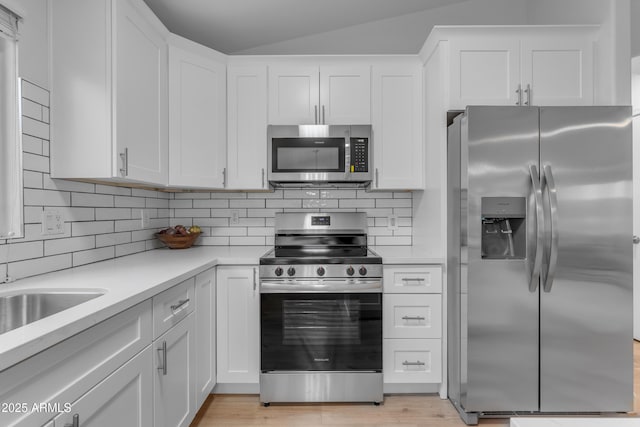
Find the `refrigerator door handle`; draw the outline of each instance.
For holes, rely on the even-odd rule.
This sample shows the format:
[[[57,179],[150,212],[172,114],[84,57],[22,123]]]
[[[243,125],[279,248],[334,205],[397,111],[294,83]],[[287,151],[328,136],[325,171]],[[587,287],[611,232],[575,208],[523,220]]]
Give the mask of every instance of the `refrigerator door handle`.
[[[527,265],[530,278],[529,283],[529,292],[536,292],[538,286],[542,261],[544,221],[544,215],[542,193],[538,170],[536,165],[530,165],[529,170],[535,204],[536,225],[535,242],[536,242],[534,252],[533,262],[528,262]],[[529,239],[533,239],[533,237],[529,235]]]
[[[549,202],[550,220],[549,229],[550,227],[550,238],[549,253],[548,268],[546,276],[544,280],[543,288],[544,292],[551,292],[557,264],[558,246],[559,237],[558,234],[558,211],[557,192],[553,175],[550,164],[549,165],[544,166],[544,175],[546,184],[545,189],[546,189]]]

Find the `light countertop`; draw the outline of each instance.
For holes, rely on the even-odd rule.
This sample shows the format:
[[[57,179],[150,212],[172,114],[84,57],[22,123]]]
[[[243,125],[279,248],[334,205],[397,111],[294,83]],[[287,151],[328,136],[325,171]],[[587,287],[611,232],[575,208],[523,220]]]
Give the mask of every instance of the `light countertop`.
[[[71,292],[105,292],[101,296],[38,321],[0,335],[0,371],[139,303],[183,281],[217,265],[257,265],[260,257],[272,248],[271,246],[199,246],[184,250],[159,249],[24,279],[0,287],[0,296],[30,292],[63,290]],[[384,264],[442,264],[443,258],[424,248],[413,246],[373,246],[373,250],[381,256]]]
[[[66,290],[77,292],[98,290],[106,293],[101,296],[38,321],[0,335],[0,371],[145,300],[199,273],[217,265],[257,265],[260,257],[271,248],[266,246],[235,246],[223,247],[201,246],[183,250],[159,249],[24,279],[0,287],[0,296],[28,292]]]

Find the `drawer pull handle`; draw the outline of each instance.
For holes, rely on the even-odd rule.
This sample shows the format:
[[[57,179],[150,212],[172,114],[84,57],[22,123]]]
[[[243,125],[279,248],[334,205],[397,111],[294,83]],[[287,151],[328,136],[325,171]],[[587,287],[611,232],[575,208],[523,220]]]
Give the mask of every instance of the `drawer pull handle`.
[[[410,362],[405,360],[402,364],[402,365],[407,366],[423,366],[427,364],[424,362],[419,361],[419,360],[415,362]]]
[[[178,301],[178,304],[172,305],[171,304],[170,308],[173,314],[190,301],[190,300],[188,297],[187,299]]]
[[[425,282],[425,278],[402,278],[402,281],[408,284],[410,284],[413,282],[418,282],[415,284],[420,284]]]
[[[161,348],[156,349],[160,353],[160,357],[162,360],[162,365],[157,368],[160,371],[162,371],[162,374],[166,376],[167,374],[167,345],[166,341],[163,341]]]
[[[402,319],[405,320],[417,320],[419,321],[426,320],[426,318],[422,316],[403,316]]]

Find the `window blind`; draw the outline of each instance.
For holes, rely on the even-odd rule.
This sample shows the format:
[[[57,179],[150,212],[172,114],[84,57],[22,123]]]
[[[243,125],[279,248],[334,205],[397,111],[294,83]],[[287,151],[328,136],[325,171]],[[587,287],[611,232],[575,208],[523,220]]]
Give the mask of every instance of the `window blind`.
[[[21,115],[20,85],[18,75],[18,17],[8,9],[0,5],[0,238],[11,238],[23,236],[23,193],[22,170]]]

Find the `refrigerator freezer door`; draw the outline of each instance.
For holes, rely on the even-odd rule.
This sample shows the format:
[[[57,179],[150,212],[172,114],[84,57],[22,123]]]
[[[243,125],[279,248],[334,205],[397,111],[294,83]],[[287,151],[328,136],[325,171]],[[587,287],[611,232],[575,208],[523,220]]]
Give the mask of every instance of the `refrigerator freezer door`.
[[[555,229],[547,229],[543,271],[551,267],[554,275],[540,298],[540,412],[575,412],[628,411],[633,409],[632,331],[632,165],[630,107],[542,107],[540,111],[540,167],[548,173],[542,184],[547,217],[555,207],[557,211],[554,221],[546,221],[547,226],[554,224]],[[556,207],[553,201],[552,176],[555,185]]]
[[[466,121],[462,126],[462,160],[468,159],[468,165],[462,164],[461,192],[469,195],[461,207],[463,226],[467,237],[462,239],[462,255],[460,297],[462,326],[460,403],[466,412],[523,411],[538,411],[538,317],[539,287],[530,292],[531,264],[535,256],[536,228],[536,213],[534,191],[531,174],[532,166],[538,172],[539,152],[538,109],[527,107],[484,107],[468,107]],[[493,237],[490,245],[505,244],[504,252],[494,248],[491,256],[483,255],[483,238]],[[518,254],[519,246],[524,252],[525,257]],[[503,257],[494,255],[502,252]]]

